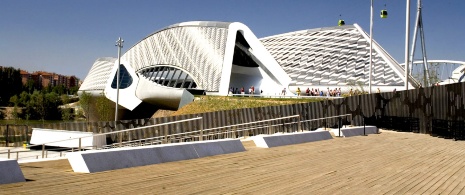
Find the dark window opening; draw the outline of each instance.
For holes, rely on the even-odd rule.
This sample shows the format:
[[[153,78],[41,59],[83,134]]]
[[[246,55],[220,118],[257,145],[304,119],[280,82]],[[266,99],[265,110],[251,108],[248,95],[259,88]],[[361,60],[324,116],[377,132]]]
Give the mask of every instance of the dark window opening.
[[[120,67],[119,82],[119,87],[120,89],[124,89],[130,86],[131,85],[133,80],[126,68],[121,63]],[[112,82],[111,87],[115,89],[117,88],[117,75],[116,73]]]
[[[197,84],[196,84],[191,76],[185,72],[179,69],[173,67],[163,66],[156,66],[158,67],[145,69],[140,71],[140,74],[148,79],[153,82],[167,87],[180,88],[184,88],[188,89],[197,87]]]
[[[240,31],[238,31],[236,35],[236,41],[234,50],[233,63],[233,64],[241,66],[250,67],[257,67],[259,66],[254,60],[251,53],[249,52],[250,46],[246,41],[244,37]]]

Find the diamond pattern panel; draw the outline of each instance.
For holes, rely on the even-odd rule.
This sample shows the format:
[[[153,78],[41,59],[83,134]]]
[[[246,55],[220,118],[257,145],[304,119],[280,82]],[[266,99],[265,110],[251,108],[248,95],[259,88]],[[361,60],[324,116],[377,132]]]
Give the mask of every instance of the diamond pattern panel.
[[[140,42],[127,51],[121,58],[126,59],[137,72],[146,68],[159,65],[169,65],[181,68],[193,77],[199,88],[209,91],[218,91],[221,77],[227,34],[229,30],[225,28],[202,26],[180,26],[166,29],[153,34]]]
[[[81,91],[83,91],[104,90],[105,88],[106,83],[110,75],[111,69],[113,68],[114,64],[117,59],[115,58],[98,58],[94,63],[79,89]]]
[[[313,30],[293,32],[260,39],[266,48],[288,74],[292,80],[291,84],[300,85],[346,85],[350,82],[360,81],[367,85],[369,80],[369,43],[354,26],[347,26],[342,28],[329,28]],[[394,71],[380,55],[376,50],[373,50],[373,68],[372,85],[396,85],[403,86],[403,80]]]

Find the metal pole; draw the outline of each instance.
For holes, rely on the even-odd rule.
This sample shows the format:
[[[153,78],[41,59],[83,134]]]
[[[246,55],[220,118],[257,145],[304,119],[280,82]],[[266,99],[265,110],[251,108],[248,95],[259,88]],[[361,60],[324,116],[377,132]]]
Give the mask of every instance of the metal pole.
[[[200,132],[199,141],[203,141],[203,117],[200,121],[199,119],[200,123]]]
[[[410,30],[410,0],[406,0],[406,23],[405,42],[405,65],[404,69],[405,73],[405,90],[408,90],[408,86],[409,70],[409,50],[410,36],[409,38]]]
[[[78,147],[79,151],[81,151],[81,138],[79,138],[79,142]]]
[[[421,0],[418,0],[418,15],[419,17],[418,22],[420,23],[416,24],[419,26],[420,30],[420,34],[422,50],[423,57],[424,71],[424,80],[425,84],[424,85],[425,87],[430,86],[429,80],[430,82],[430,76],[428,68],[427,56],[426,52],[425,41],[423,25],[422,18],[421,4]]]
[[[364,135],[365,137],[366,133],[366,130],[365,117],[363,116],[364,132],[363,136]]]
[[[419,20],[419,13],[417,10],[417,17],[415,22],[415,26],[413,35],[412,44],[412,49],[410,51],[410,55],[409,62],[411,62],[412,63],[409,69],[411,75],[413,71],[413,66],[415,50],[416,48],[417,36]]]
[[[339,119],[338,122],[339,136],[340,138],[341,136],[341,117],[337,118]]]
[[[121,49],[123,46],[124,39],[123,41],[121,38],[120,36],[116,42],[118,44],[114,45],[118,47],[118,59],[117,76],[117,94],[116,98],[115,113],[115,121],[119,120],[118,119],[118,113],[119,95],[119,87],[120,83],[119,79],[120,75],[120,68],[121,64],[120,61],[121,53]]]
[[[6,142],[6,147],[9,147],[9,126],[7,123],[6,128],[6,135],[5,138],[6,136],[5,142],[6,140],[5,144]]]
[[[42,158],[44,158],[45,144],[42,144]]]
[[[10,149],[8,149],[8,159],[10,159]]]
[[[373,0],[371,0],[370,17],[370,54],[369,73],[369,94],[371,94],[372,90],[372,59],[373,41]]]

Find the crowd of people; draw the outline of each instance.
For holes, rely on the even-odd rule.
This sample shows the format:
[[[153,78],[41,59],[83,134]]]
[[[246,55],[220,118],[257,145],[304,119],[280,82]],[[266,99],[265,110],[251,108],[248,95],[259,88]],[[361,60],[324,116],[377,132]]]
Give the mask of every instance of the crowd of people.
[[[246,93],[246,92],[244,87],[238,88],[230,87],[229,89],[229,93],[230,95],[237,94],[245,95]],[[256,94],[255,88],[256,87],[253,86],[249,87],[248,92],[247,94],[251,95],[258,94],[257,92]],[[260,94],[263,93],[263,90],[260,90]]]
[[[326,92],[317,88],[311,88],[313,89],[307,88],[305,91],[305,95],[308,96],[319,96],[336,97],[340,97],[341,95],[341,88],[337,88],[333,89],[327,88]],[[299,86],[296,91],[297,96],[301,96],[303,95],[301,90]],[[280,94],[283,95],[285,95],[285,93]],[[283,91],[284,93],[284,90]]]
[[[304,91],[301,90],[298,86],[296,90],[296,95],[299,96],[310,96],[335,97],[339,97],[342,95],[341,88],[336,88],[332,89],[328,88],[325,90],[321,90],[318,88],[308,88]],[[257,92],[254,86],[250,86],[247,91],[244,87],[238,88],[230,87],[229,90],[229,94],[232,95],[237,94],[246,95],[244,94],[253,95],[260,95],[263,93],[263,89],[258,92]],[[360,91],[356,89],[355,91],[351,89],[350,90],[346,95],[350,96],[362,94],[363,92]],[[281,96],[285,96],[287,92],[287,88],[283,88],[279,94]],[[377,89],[377,93],[380,93],[380,89],[378,87]]]

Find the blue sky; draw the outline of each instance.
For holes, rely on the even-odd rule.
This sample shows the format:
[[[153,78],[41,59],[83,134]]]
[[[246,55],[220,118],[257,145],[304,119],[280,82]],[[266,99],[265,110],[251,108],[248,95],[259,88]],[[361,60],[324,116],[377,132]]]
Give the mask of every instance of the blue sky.
[[[365,31],[369,32],[370,0],[206,0],[84,0],[76,1],[48,0],[1,0],[0,5],[0,66],[10,66],[31,71],[43,70],[66,75],[76,75],[83,80],[97,57],[117,57],[117,49],[114,45],[119,36],[125,40],[123,52],[146,36],[157,30],[175,23],[199,20],[241,22],[248,26],[259,38],[293,31],[323,27],[336,26],[340,17],[348,24],[358,23]],[[464,20],[465,0],[423,0],[423,16],[428,59],[465,60],[465,29]],[[374,0],[374,39],[378,42],[400,63],[404,63],[405,19],[406,0]],[[411,0],[412,34],[415,18],[416,0]],[[380,19],[379,14],[381,9],[387,9],[389,13],[388,19]]]

